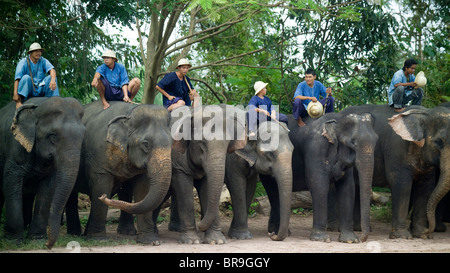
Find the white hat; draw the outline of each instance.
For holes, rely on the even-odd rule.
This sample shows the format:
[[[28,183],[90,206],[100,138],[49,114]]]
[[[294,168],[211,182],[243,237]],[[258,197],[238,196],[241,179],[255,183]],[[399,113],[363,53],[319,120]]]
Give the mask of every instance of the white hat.
[[[177,67],[184,65],[189,65],[189,67],[193,67],[192,66],[189,61],[185,58],[183,58],[179,60],[178,63]]]
[[[117,59],[116,54],[116,52],[112,50],[106,49],[108,50],[105,50],[102,56],[102,58],[107,57],[109,57]]]
[[[29,49],[28,52],[29,53],[36,50],[43,50],[43,48],[39,45],[41,44],[34,42],[36,43],[33,43],[31,44]]]
[[[312,101],[308,104],[307,108],[307,112],[310,117],[314,118],[318,118],[322,116],[323,114],[323,105],[319,102],[312,102]]]
[[[427,81],[427,80],[423,71],[420,71],[417,75],[415,79],[415,83],[417,84],[417,87],[422,87],[426,85]]]
[[[256,95],[265,87],[269,84],[267,83],[265,83],[261,81],[257,81],[257,83],[256,81],[254,85],[255,95]]]

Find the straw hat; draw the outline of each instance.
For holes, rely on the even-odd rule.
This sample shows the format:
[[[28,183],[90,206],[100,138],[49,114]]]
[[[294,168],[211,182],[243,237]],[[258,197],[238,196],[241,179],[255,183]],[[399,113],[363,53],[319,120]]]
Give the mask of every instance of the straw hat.
[[[116,54],[116,52],[112,50],[107,49],[107,51],[106,49],[102,55],[102,58],[107,57],[109,57],[117,59]]]
[[[322,116],[324,111],[323,110],[323,105],[319,102],[312,102],[312,101],[308,104],[307,108],[307,112],[310,117],[314,118],[318,118]]]
[[[29,51],[28,49],[28,54],[33,51],[38,50],[45,50],[39,45],[41,44],[34,42],[36,43],[32,43],[30,46]]]
[[[268,85],[268,83],[265,83],[261,81],[256,81],[258,82],[255,82],[254,86],[255,94],[253,95],[257,95],[262,89]]]
[[[425,76],[423,71],[420,71],[417,75],[415,79],[415,83],[417,84],[417,87],[422,87],[426,85],[427,81],[426,77]]]
[[[189,61],[185,58],[183,58],[179,60],[178,62],[177,69],[179,66],[188,65],[189,67],[193,67],[192,66]]]

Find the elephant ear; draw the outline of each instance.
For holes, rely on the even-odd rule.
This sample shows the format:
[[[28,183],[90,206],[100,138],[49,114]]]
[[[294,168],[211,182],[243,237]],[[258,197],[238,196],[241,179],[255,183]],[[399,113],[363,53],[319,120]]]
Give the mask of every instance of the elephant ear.
[[[246,147],[248,140],[246,132],[247,132],[247,126],[245,120],[245,116],[246,112],[238,108],[234,108],[233,111],[226,111],[226,138],[232,140],[229,144],[227,151],[229,153],[231,153]],[[230,132],[234,132],[232,136]]]
[[[249,142],[243,149],[239,149],[235,151],[236,154],[242,158],[247,161],[250,167],[253,167],[256,162],[257,158],[257,156],[254,145],[251,145]]]
[[[11,126],[11,131],[15,138],[26,150],[29,154],[32,150],[35,142],[36,120],[34,109],[38,106],[33,104],[25,104],[17,109]]]
[[[337,121],[334,119],[330,120],[329,120],[323,123],[322,130],[322,134],[320,134],[326,138],[327,138],[328,142],[332,144],[336,144],[337,143],[336,126]]]
[[[403,140],[409,141],[414,143],[420,147],[423,147],[425,142],[424,133],[424,127],[428,113],[425,110],[414,109],[395,115],[388,119],[390,125],[395,133],[399,135]]]
[[[184,154],[187,148],[188,142],[192,137],[192,133],[194,124],[193,117],[188,107],[179,107],[171,112],[171,125],[170,123],[171,130],[171,135],[173,139],[172,149],[176,151]],[[175,118],[178,116],[179,118]]]
[[[120,115],[112,119],[108,124],[108,130],[107,134],[106,141],[118,147],[121,152],[125,152],[127,148],[128,138],[128,127],[127,122],[129,119],[129,117],[124,115]]]

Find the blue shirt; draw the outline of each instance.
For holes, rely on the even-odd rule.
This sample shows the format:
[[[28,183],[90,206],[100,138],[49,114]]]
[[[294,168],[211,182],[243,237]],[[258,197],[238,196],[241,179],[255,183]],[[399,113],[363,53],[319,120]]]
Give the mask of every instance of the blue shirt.
[[[326,87],[320,82],[315,80],[312,88],[308,86],[308,85],[305,80],[299,84],[298,85],[295,91],[294,97],[293,97],[295,100],[295,97],[300,95],[303,96],[312,97],[316,97],[319,101],[320,97],[320,96],[325,97],[326,97]],[[303,100],[303,105],[304,103],[305,108],[307,108],[307,105],[312,101],[310,100]]]
[[[97,69],[96,72],[97,72],[103,77],[107,79],[112,87],[120,88],[124,85],[128,84],[129,80],[127,72],[124,65],[115,62],[114,67],[112,70],[105,64],[100,65]]]
[[[39,83],[41,83],[47,75],[51,69],[55,68],[54,67],[48,60],[43,57],[40,57],[35,65],[30,59],[29,59],[30,67],[32,72],[33,80],[35,86],[39,86]],[[25,58],[24,58],[20,61],[16,67],[15,78],[15,80],[19,80],[25,75],[30,75],[30,73],[28,67],[27,59],[29,56]]]
[[[415,80],[415,75],[413,74],[412,73],[409,77],[409,82],[405,75],[403,70],[401,68],[399,71],[395,72],[389,87],[388,94],[389,105],[392,105],[393,103],[392,95],[393,95],[395,89],[394,85],[399,83],[403,83],[414,82]],[[410,95],[413,89],[414,88],[405,88],[405,94],[406,96]]]
[[[189,93],[190,91],[184,79],[180,80],[175,72],[172,72],[165,75],[163,79],[162,79],[156,84],[170,95],[182,98],[187,106],[191,106],[191,101],[189,97]],[[168,101],[169,101],[167,97],[163,96],[163,105],[166,105]],[[192,90],[194,85],[192,85],[188,76],[185,76],[188,82]]]

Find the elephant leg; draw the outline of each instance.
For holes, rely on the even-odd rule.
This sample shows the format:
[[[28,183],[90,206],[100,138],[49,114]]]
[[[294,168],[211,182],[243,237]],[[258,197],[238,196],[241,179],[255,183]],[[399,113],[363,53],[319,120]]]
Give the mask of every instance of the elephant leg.
[[[85,231],[85,235],[92,238],[99,239],[106,239],[106,218],[108,210],[108,207],[99,200],[99,197],[105,194],[111,199],[111,195],[113,184],[113,177],[106,175],[91,175],[89,183],[90,187],[90,191],[91,209],[89,216],[88,222]]]
[[[330,231],[339,231],[339,224],[338,213],[339,203],[337,199],[337,195],[336,188],[334,183],[333,182],[330,186],[328,196],[328,223],[327,230]]]
[[[39,182],[39,187],[38,192],[36,196],[34,208],[32,221],[30,225],[30,228],[28,236],[33,239],[41,239],[47,237],[46,231],[49,217],[50,208],[54,194],[56,180],[55,180],[53,176],[49,178],[43,179]]]
[[[409,206],[412,188],[412,182],[413,178],[409,170],[400,169],[394,172],[390,181],[392,197],[392,230],[389,235],[389,239],[395,239],[399,238],[408,239],[412,239],[412,235],[407,228],[407,218],[409,210]],[[386,173],[390,173],[389,171]]]
[[[428,201],[434,188],[435,183],[436,179],[434,171],[430,173],[420,176],[414,180],[414,184],[412,189],[411,202],[413,208],[411,218],[411,233],[413,237],[425,239],[432,239],[432,234],[430,233],[426,234],[425,232],[427,228],[427,216],[426,209]]]
[[[23,192],[22,188],[23,182],[23,177],[14,173],[8,172],[8,166],[5,166],[5,169],[3,177],[3,188],[5,207],[5,217],[4,232],[4,236],[9,239],[17,240],[17,243],[21,243],[23,239],[24,224],[23,213]]]
[[[134,225],[133,215],[121,210],[120,214],[119,223],[117,230],[118,235],[119,234],[126,235],[136,235],[137,233],[136,229]],[[119,190],[117,194],[118,194],[119,200],[125,201],[130,203],[132,202],[133,192],[131,188],[133,186],[131,181],[127,181],[122,184],[122,186],[120,190]],[[147,192],[146,190],[145,193]]]
[[[217,208],[215,213],[215,217],[213,222],[210,226],[205,232],[205,235],[202,242],[209,244],[222,244],[226,243],[226,239],[222,232],[220,225],[219,208]],[[198,193],[202,212],[202,216],[203,218],[206,211],[206,207],[208,202],[208,197],[209,199],[206,181],[206,177],[200,180],[196,180],[194,183]]]
[[[268,233],[270,234],[274,233],[277,234],[279,229],[280,221],[280,202],[279,197],[278,186],[276,182],[271,176],[262,176],[261,174],[260,179],[267,193],[271,208],[268,225]]]
[[[310,240],[314,241],[331,242],[330,238],[326,231],[327,223],[327,216],[329,184],[329,178],[323,175],[319,175],[318,176],[319,172],[312,172],[314,175],[307,174],[310,180],[309,186],[312,198],[313,208],[314,213],[313,218],[313,230],[310,235]]]
[[[176,208],[179,218],[180,225],[179,226],[179,243],[190,244],[196,244],[200,243],[200,238],[197,233],[195,221],[194,201],[193,192],[193,179],[189,176],[178,170],[174,170],[172,174],[172,186],[176,200]]]
[[[359,241],[358,237],[354,234],[353,229],[353,209],[355,201],[355,189],[353,177],[353,168],[346,171],[345,176],[340,180],[335,183],[336,190],[339,203],[339,226],[340,234],[338,239],[340,242],[351,243],[358,243]]]
[[[252,183],[256,184],[256,174],[254,178],[247,179],[244,175],[238,175],[236,174],[226,179],[227,187],[230,193],[231,198],[232,202],[233,212],[233,217],[228,233],[228,237],[235,239],[251,239],[252,235],[248,228],[248,208],[252,197],[250,197],[250,202],[249,202],[247,194],[252,190],[248,189]],[[255,180],[255,181],[250,181],[250,179]],[[254,194],[254,188],[253,191]]]
[[[159,246],[161,243],[159,239],[158,229],[156,223],[162,203],[155,210],[146,212],[146,213],[137,215],[137,243],[147,244],[155,246]],[[133,193],[136,203],[144,199],[148,193],[149,187],[148,179],[146,175],[140,175],[136,180],[135,185],[133,189]]]
[[[79,236],[82,234],[81,227],[78,210],[78,192],[74,191],[73,191],[70,196],[67,202],[66,207],[67,230],[67,233],[72,235]]]

